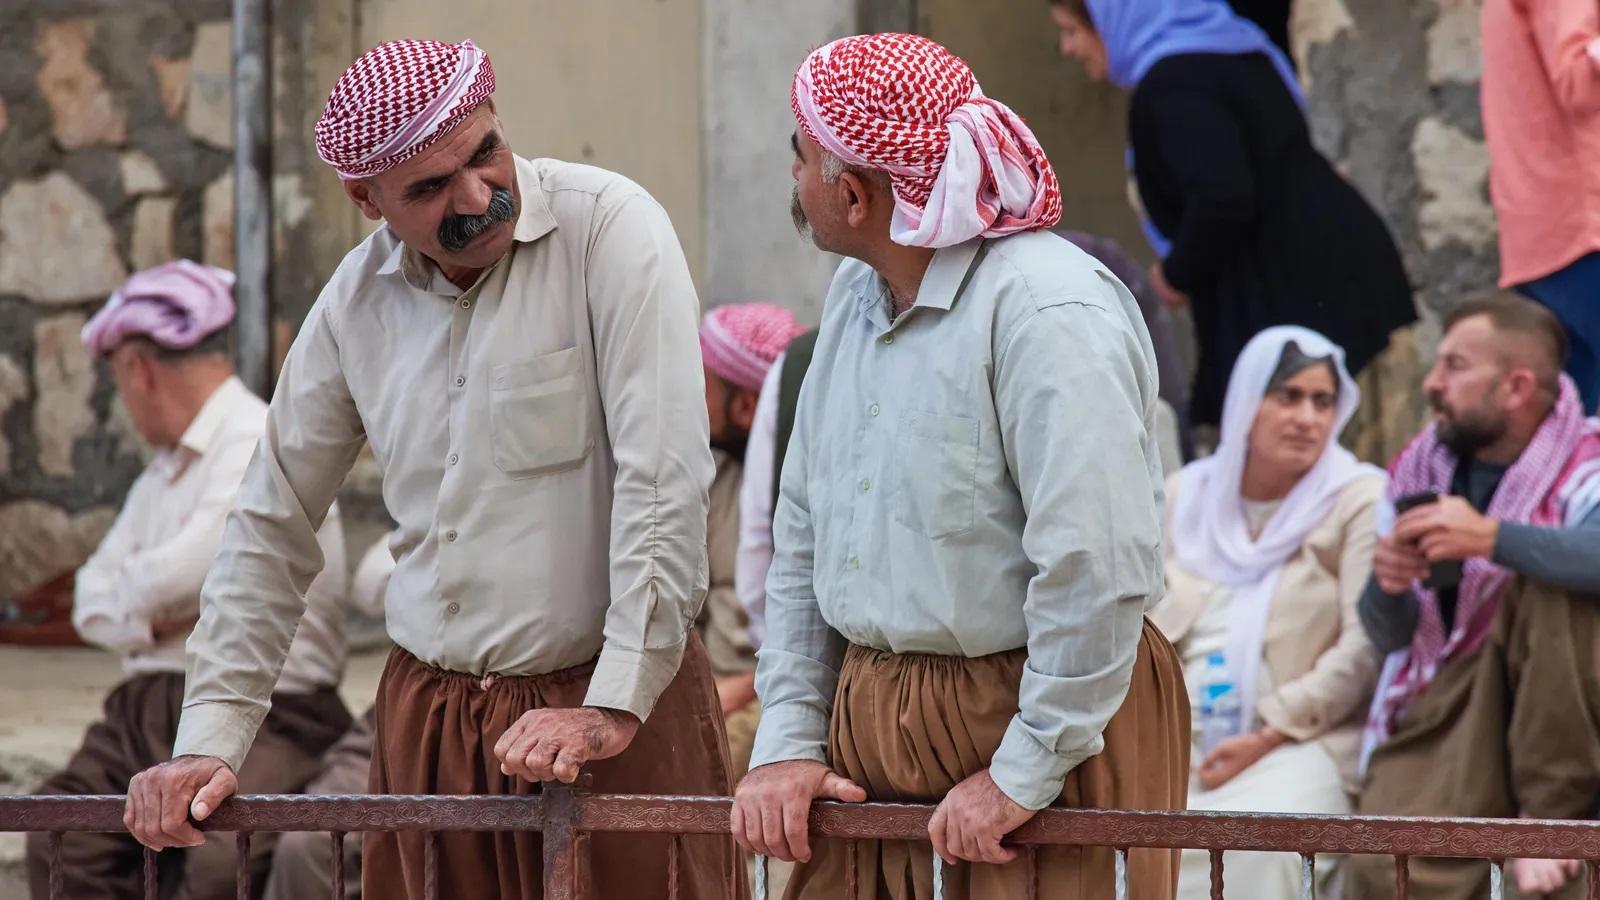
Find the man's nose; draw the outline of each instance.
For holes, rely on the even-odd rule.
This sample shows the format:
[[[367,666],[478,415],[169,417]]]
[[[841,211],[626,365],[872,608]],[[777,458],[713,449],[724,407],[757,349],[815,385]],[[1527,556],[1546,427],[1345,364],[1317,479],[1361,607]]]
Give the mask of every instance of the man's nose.
[[[453,198],[453,215],[478,216],[487,212],[494,189],[484,179],[468,176],[458,179],[460,183]]]

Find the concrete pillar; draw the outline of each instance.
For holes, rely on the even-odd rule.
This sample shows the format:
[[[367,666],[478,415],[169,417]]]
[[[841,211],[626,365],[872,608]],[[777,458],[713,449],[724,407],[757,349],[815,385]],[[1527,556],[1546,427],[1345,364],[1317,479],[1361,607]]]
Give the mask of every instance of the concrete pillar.
[[[703,0],[703,168],[705,191],[705,275],[701,284],[704,305],[764,298],[787,305],[806,321],[816,322],[837,259],[820,252],[796,233],[788,214],[792,186],[790,137],[795,127],[789,104],[791,78],[806,54],[820,44],[857,31],[855,0],[822,0],[777,4],[762,0]]]

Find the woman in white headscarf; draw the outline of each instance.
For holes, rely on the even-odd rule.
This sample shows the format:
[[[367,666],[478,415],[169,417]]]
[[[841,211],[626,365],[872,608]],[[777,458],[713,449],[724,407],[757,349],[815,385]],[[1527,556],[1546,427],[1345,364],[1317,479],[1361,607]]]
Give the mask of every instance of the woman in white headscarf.
[[[1309,328],[1266,328],[1243,349],[1226,390],[1217,454],[1186,466],[1168,482],[1167,598],[1151,617],[1179,650],[1194,705],[1197,740],[1203,723],[1200,692],[1208,677],[1208,662],[1219,653],[1242,710],[1235,731],[1212,747],[1194,749],[1189,802],[1193,809],[1303,813],[1349,813],[1348,787],[1355,775],[1363,719],[1377,674],[1378,656],[1358,621],[1357,603],[1371,567],[1378,504],[1387,480],[1384,471],[1359,462],[1336,441],[1361,400],[1339,347]],[[1230,896],[1298,898],[1300,861],[1294,854],[1229,853],[1224,860]],[[1208,897],[1209,861],[1205,851],[1184,851],[1179,897]],[[1332,876],[1333,860],[1318,857],[1319,881]]]

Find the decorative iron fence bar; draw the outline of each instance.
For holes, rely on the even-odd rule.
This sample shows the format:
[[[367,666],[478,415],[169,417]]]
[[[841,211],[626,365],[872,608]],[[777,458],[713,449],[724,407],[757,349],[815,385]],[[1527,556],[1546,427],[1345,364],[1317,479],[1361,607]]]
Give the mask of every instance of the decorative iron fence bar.
[[[1223,896],[1223,849],[1295,853],[1302,857],[1301,897],[1313,898],[1317,854],[1370,854],[1394,856],[1396,896],[1406,897],[1412,856],[1474,858],[1488,861],[1491,896],[1502,895],[1507,858],[1585,859],[1592,900],[1600,898],[1600,822],[1129,811],[1049,809],[1013,834],[1008,842],[1024,847],[1032,880],[1037,878],[1037,848],[1048,844],[1113,847],[1117,897],[1128,896],[1128,848],[1188,848],[1210,850],[1212,898]],[[343,840],[350,831],[423,831],[425,896],[439,898],[438,832],[449,831],[542,831],[546,900],[577,900],[582,862],[577,853],[579,832],[674,834],[669,870],[669,896],[678,896],[682,835],[729,833],[730,798],[593,794],[563,785],[549,785],[537,796],[245,796],[225,802],[202,826],[206,831],[237,832],[239,855],[238,896],[250,897],[251,877],[246,862],[253,832],[330,832],[334,863],[330,887],[334,897],[343,897]],[[124,830],[122,796],[0,797],[0,832],[47,833],[51,897],[63,896],[62,832],[116,832]],[[847,840],[847,894],[858,894],[855,853],[862,839],[925,841],[932,805],[818,803],[809,822],[813,836]],[[143,857],[144,896],[157,897],[157,856],[147,850]],[[767,863],[758,859],[756,871],[757,900],[766,898]],[[935,883],[942,882],[946,867],[934,860]],[[1037,883],[1028,883],[1027,897],[1037,896]]]

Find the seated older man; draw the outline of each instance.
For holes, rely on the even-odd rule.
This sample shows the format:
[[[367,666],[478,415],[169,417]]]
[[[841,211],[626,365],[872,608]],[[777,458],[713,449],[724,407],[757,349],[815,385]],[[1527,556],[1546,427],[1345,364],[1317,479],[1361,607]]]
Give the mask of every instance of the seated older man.
[[[134,425],[156,452],[99,548],[76,574],[72,622],[84,640],[121,655],[127,677],[107,698],[102,719],[91,726],[66,769],[46,779],[40,794],[120,794],[135,773],[171,757],[183,694],[186,639],[197,618],[200,589],[217,549],[225,517],[265,426],[267,406],[236,378],[226,353],[226,331],[234,316],[231,272],[180,260],[133,275],[86,325],[82,338],[91,351],[106,360]],[[307,592],[308,613],[289,651],[262,734],[238,774],[244,793],[298,792],[315,773],[319,757],[350,726],[350,716],[336,692],[346,658],[341,606],[346,582],[343,543],[338,516],[330,516],[318,538],[328,565]],[[86,900],[137,896],[142,882],[140,845],[129,835],[72,833],[63,837],[65,896]],[[236,851],[233,837],[213,835],[201,846],[162,856],[160,874],[162,897],[222,898],[235,896]],[[34,898],[49,896],[46,846],[42,835],[29,836],[29,874]],[[251,842],[252,865],[263,875],[273,846],[269,835]]]
[[[1585,416],[1576,384],[1563,371],[1568,346],[1560,323],[1547,309],[1512,294],[1501,294],[1460,306],[1447,319],[1436,362],[1422,384],[1437,417],[1391,465],[1390,499],[1397,517],[1374,551],[1373,575],[1359,604],[1360,619],[1377,647],[1388,654],[1367,727],[1365,781],[1356,810],[1362,814],[1589,819],[1600,804],[1600,580],[1600,422]],[[1410,896],[1430,900],[1484,897],[1489,867],[1481,860],[1414,858],[1411,862]],[[1519,859],[1512,870],[1525,895],[1583,896],[1580,862]],[[1352,857],[1347,897],[1391,897],[1393,867],[1379,857]]]

